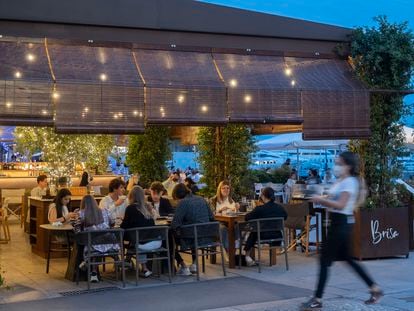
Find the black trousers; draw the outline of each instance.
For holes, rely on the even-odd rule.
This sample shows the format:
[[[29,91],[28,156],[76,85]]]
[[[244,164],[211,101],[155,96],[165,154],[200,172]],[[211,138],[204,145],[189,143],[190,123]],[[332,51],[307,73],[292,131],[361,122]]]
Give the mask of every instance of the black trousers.
[[[323,246],[322,252],[320,258],[320,270],[317,288],[315,295],[316,298],[322,298],[328,275],[329,268],[334,261],[342,260],[346,261],[370,288],[374,283],[374,282],[362,266],[362,265],[356,262],[352,258],[351,250],[352,240],[352,224],[348,224],[348,216],[336,213],[330,213],[330,225],[327,239]]]

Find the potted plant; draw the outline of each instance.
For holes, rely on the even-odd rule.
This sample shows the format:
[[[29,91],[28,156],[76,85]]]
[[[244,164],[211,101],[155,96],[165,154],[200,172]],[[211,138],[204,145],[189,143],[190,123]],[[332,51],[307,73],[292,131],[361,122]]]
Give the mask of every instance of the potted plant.
[[[376,17],[378,26],[370,28],[358,28],[354,31],[351,46],[351,61],[357,75],[371,91],[370,105],[371,137],[365,141],[353,141],[350,145],[350,149],[359,153],[361,159],[362,173],[366,180],[368,186],[369,194],[366,204],[356,214],[354,253],[357,258],[377,258],[403,255],[408,256],[409,248],[408,208],[401,200],[400,193],[396,187],[394,180],[401,176],[401,166],[397,159],[403,153],[404,141],[402,126],[399,122],[405,111],[403,100],[404,91],[410,87],[411,76],[414,63],[414,51],[413,34],[407,29],[407,23],[397,24],[389,23],[385,17]]]

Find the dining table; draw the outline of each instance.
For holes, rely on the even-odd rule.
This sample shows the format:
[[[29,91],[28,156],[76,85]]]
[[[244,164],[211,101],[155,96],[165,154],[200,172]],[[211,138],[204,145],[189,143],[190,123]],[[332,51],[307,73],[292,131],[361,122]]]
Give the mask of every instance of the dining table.
[[[235,268],[235,264],[236,264],[235,260],[236,250],[235,246],[236,234],[236,223],[245,221],[245,215],[248,213],[235,213],[229,214],[215,213],[215,219],[220,222],[225,224],[228,230],[228,250],[229,264],[229,268]],[[212,258],[213,264],[214,262],[214,258]]]

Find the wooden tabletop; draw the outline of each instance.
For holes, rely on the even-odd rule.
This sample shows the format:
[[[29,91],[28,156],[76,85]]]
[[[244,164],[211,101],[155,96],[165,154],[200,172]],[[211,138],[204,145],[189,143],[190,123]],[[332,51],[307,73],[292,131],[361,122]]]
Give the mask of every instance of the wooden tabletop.
[[[39,226],[41,228],[46,230],[57,231],[69,231],[73,230],[73,226],[70,224],[66,224],[68,223],[57,226],[50,224],[43,224]]]

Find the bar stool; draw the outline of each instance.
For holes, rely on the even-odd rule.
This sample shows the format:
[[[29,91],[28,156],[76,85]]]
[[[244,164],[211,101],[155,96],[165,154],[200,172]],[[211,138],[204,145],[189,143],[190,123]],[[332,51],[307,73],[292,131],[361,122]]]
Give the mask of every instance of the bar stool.
[[[48,233],[47,259],[46,266],[46,273],[49,273],[50,259],[52,252],[58,253],[67,252],[68,256],[68,265],[70,261],[71,251],[70,237],[69,236],[73,229],[72,225],[68,224],[64,224],[60,226],[56,226],[49,224],[44,224],[39,227],[49,232]],[[60,232],[64,232],[66,236],[66,244],[66,248],[54,248],[54,246],[61,246],[65,245],[65,244],[60,241],[53,241],[53,236]]]

